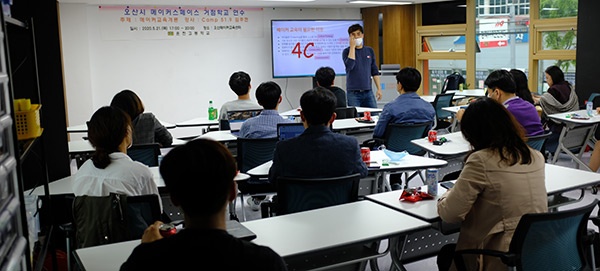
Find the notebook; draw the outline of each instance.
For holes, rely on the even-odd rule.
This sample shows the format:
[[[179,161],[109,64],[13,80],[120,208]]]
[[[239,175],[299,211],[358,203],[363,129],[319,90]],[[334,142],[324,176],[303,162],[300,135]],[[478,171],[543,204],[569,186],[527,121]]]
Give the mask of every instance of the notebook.
[[[304,131],[304,127],[303,123],[278,123],[277,126],[277,136],[280,140],[284,140],[292,138],[297,136],[303,133]]]

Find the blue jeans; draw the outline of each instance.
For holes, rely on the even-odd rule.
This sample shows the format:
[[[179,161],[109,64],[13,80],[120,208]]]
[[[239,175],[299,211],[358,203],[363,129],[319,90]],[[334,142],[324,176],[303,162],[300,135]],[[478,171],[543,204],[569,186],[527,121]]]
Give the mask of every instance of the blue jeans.
[[[355,106],[362,107],[377,108],[377,104],[372,90],[360,91],[347,90],[347,94],[348,106]]]

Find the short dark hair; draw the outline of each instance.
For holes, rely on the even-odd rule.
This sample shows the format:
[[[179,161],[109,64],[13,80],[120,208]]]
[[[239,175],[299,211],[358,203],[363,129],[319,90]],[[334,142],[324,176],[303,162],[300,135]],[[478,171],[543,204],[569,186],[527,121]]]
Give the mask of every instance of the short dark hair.
[[[484,149],[491,149],[500,156],[500,161],[505,163],[510,166],[517,164],[515,163],[526,164],[532,163],[532,154],[528,146],[525,142],[525,133],[524,129],[507,109],[502,104],[495,100],[487,97],[482,97],[469,104],[461,120],[461,132],[466,140],[470,143],[473,148],[472,152],[478,151]]]
[[[262,82],[256,89],[255,95],[259,104],[263,106],[264,109],[275,109],[278,103],[281,96],[281,90],[280,86],[276,83],[272,81]]]
[[[401,69],[396,76],[396,78],[397,82],[401,84],[404,90],[410,92],[414,92],[418,90],[421,83],[421,75],[419,71],[414,68],[410,67],[406,67],[402,69]]]
[[[228,150],[222,143],[207,139],[197,139],[176,147],[167,153],[161,162],[159,170],[168,191],[172,198],[179,202],[184,213],[190,216],[210,216],[220,211],[223,206],[228,199],[228,193],[234,184],[234,178],[237,173],[235,160]],[[198,191],[204,191],[201,197],[198,196]]]
[[[241,96],[247,94],[249,90],[251,79],[249,75],[246,72],[240,71],[234,73],[230,76],[229,83],[230,88],[239,96]]]
[[[110,105],[118,108],[122,110],[130,116],[131,120],[136,119],[139,115],[143,113],[145,109],[143,104],[141,100],[137,94],[131,90],[125,89],[116,94],[111,101]]]
[[[557,66],[553,65],[546,68],[545,73],[546,73],[552,78],[553,84],[558,84],[563,82],[564,80],[565,82],[563,71]]]
[[[327,124],[331,117],[335,111],[337,100],[335,96],[331,91],[323,87],[319,86],[315,88],[307,91],[301,96],[300,103],[303,114],[306,120],[309,125],[322,125]]]
[[[516,95],[525,100],[533,104],[534,104],[534,101],[531,92],[528,87],[528,80],[526,75],[523,71],[516,69],[512,69],[509,71],[513,78],[515,82],[516,88]]]
[[[359,24],[355,24],[351,25],[348,29],[348,34],[350,34],[355,31],[360,30],[361,33],[364,33],[363,27]]]
[[[329,87],[332,85],[336,75],[334,70],[330,67],[321,67],[315,72],[315,77],[319,85],[320,86],[325,87]]]
[[[95,151],[91,158],[96,168],[104,169],[110,164],[111,160],[109,154],[115,152],[119,152],[119,147],[123,140],[129,133],[128,129],[131,125],[131,119],[124,111],[116,107],[110,106],[104,106],[95,111],[91,118],[87,123],[88,129],[88,138]]]
[[[503,70],[495,70],[488,75],[484,82],[484,83],[488,88],[493,89],[498,88],[505,92],[510,93],[516,93],[516,85],[512,76],[509,71]]]

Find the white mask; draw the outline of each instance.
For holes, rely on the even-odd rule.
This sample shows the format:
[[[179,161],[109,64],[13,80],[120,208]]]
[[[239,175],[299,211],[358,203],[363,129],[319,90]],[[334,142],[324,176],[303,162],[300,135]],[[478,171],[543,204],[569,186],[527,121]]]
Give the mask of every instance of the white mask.
[[[355,45],[359,47],[363,44],[363,38],[356,38],[355,41]]]

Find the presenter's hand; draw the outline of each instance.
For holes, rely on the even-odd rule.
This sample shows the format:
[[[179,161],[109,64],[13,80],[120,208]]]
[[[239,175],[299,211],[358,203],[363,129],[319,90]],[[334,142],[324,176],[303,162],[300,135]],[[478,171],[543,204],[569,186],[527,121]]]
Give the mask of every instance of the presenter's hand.
[[[355,48],[356,46],[356,42],[355,38],[351,35],[349,37],[349,44],[350,48]]]
[[[147,243],[155,241],[164,238],[160,233],[159,228],[164,223],[160,221],[156,221],[155,223],[151,225],[145,230],[141,240],[142,243]]]
[[[376,93],[376,98],[377,100],[381,100],[382,96],[382,92],[381,89],[378,89]]]

